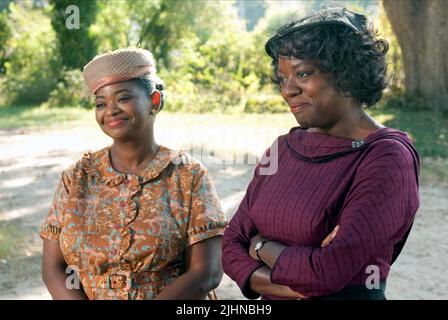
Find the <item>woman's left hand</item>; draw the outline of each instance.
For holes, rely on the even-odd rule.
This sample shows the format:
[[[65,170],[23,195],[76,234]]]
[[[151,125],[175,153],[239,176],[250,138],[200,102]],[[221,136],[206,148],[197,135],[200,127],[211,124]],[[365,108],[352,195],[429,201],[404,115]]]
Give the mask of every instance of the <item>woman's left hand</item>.
[[[256,235],[252,237],[250,241],[249,254],[253,259],[259,261],[259,259],[255,251],[255,247],[257,243],[265,239],[266,238],[259,233],[256,234]]]

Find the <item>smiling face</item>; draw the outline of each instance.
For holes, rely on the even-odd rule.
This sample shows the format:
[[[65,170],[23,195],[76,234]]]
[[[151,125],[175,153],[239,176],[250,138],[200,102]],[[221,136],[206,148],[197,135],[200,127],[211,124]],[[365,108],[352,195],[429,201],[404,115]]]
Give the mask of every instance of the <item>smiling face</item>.
[[[152,105],[147,93],[132,80],[116,83],[106,86],[98,90],[95,95],[96,116],[96,120],[103,132],[115,140],[127,140],[134,139],[145,136],[153,129],[153,118],[149,115]]]
[[[328,130],[340,121],[349,111],[350,99],[340,94],[337,90],[332,81],[330,73],[323,73],[314,63],[296,58],[292,57],[284,57],[280,56],[278,60],[278,77],[281,94],[283,98],[288,104],[297,121],[302,127],[309,128],[319,128]]]

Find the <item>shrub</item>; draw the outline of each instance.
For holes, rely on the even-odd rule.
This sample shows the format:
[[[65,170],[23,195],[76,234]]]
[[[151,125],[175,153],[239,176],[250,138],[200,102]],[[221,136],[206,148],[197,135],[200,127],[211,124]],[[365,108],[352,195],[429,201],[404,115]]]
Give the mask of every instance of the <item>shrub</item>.
[[[199,112],[207,112],[214,111],[228,113],[244,112],[250,96],[257,95],[264,90],[265,83],[268,88],[272,87],[269,78],[270,67],[268,58],[264,53],[263,48],[256,43],[257,38],[244,31],[237,33],[229,30],[225,32],[215,32],[206,42],[201,43],[199,39],[193,36],[185,42],[183,49],[173,53],[172,64],[169,70],[162,70],[161,75],[166,84],[167,94],[167,109],[172,111]]]
[[[277,113],[288,112],[288,108],[286,104],[280,94],[270,93],[262,93],[260,94],[251,95],[247,100],[244,112],[249,113]]]
[[[56,87],[50,94],[48,101],[48,105],[51,107],[81,107],[88,108],[93,107],[93,103],[90,95],[84,83],[81,70],[75,69],[73,70],[64,70],[62,73],[62,80],[57,83]]]
[[[6,45],[9,50],[9,55],[5,65],[5,75],[3,89],[7,95],[6,99],[8,103],[17,105],[24,104],[33,104],[45,101],[48,97],[49,92],[53,89],[56,84],[59,65],[55,47],[55,34],[52,28],[48,14],[45,10],[35,9],[28,4],[18,5],[12,3],[10,6],[10,11],[8,15],[8,20],[13,31],[12,37]]]
[[[403,111],[425,111],[430,110],[429,105],[425,104],[424,100],[420,97],[410,93],[400,88],[391,88],[385,95],[384,99],[380,103],[380,107],[387,109],[399,109]]]

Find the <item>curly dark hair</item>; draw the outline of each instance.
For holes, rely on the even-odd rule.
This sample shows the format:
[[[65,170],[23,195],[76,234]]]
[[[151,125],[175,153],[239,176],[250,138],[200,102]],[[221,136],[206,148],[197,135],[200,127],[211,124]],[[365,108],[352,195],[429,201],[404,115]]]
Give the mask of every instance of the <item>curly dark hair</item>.
[[[323,72],[332,74],[336,88],[340,94],[351,97],[359,101],[360,105],[368,108],[378,102],[382,97],[383,91],[388,82],[387,75],[387,65],[385,56],[389,48],[387,40],[377,38],[378,34],[371,25],[362,32],[357,32],[347,26],[334,24],[326,24],[311,26],[290,33],[284,32],[295,23],[293,22],[280,28],[276,34],[285,34],[270,42],[268,51],[272,59],[273,74],[271,78],[274,83],[279,84],[278,71],[278,56],[294,57],[303,60],[316,61],[318,68]]]

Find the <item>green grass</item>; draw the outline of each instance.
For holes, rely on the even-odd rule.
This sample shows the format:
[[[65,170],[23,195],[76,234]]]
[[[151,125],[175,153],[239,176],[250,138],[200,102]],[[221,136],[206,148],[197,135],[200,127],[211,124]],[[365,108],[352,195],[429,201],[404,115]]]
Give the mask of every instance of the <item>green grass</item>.
[[[422,157],[435,157],[448,158],[448,117],[430,110],[408,110],[401,108],[382,106],[372,108],[369,113],[385,125],[394,128],[407,132],[413,140],[416,148]]]
[[[9,257],[14,253],[16,253],[22,249],[25,241],[24,236],[26,233],[20,226],[15,223],[4,222],[0,222],[0,259],[5,259]]]
[[[421,170],[420,175],[422,184],[441,184],[448,185],[448,159],[439,158],[435,159],[431,158],[422,158]]]
[[[14,289],[19,281],[35,281],[31,275],[41,273],[41,249],[42,244],[40,239],[36,230],[17,221],[0,221],[0,292],[10,289]]]
[[[0,129],[54,129],[60,127],[68,127],[90,125],[95,125],[94,115],[94,111],[80,108],[48,108],[44,105],[37,107],[28,106],[0,107]]]
[[[90,126],[88,127],[97,127],[94,117],[94,110],[89,110],[81,108],[65,107],[67,108],[49,108],[44,105],[36,107],[28,106],[0,107],[0,129],[55,129],[59,128],[63,125],[65,128]],[[288,128],[297,125],[294,119],[289,113],[267,114],[221,114],[217,113],[197,114],[163,111],[158,117],[158,121],[169,124],[172,126],[191,127],[198,126],[219,126],[253,128],[259,128],[267,125],[271,128]]]
[[[437,157],[448,158],[448,117],[440,115],[429,110],[420,110],[408,111],[403,108],[396,108],[388,106],[373,107],[369,113],[385,125],[408,132],[413,139],[417,149],[422,157]],[[43,105],[39,107],[0,107],[0,129],[26,128],[31,129],[50,129],[78,127],[96,127],[93,110],[88,110],[80,108],[47,108]],[[264,128],[284,131],[296,124],[291,114],[240,114],[236,115],[230,114],[190,114],[161,112],[158,121],[163,125],[182,128],[204,128],[208,126],[227,128],[236,128],[257,129]]]
[[[162,142],[180,141],[187,144],[191,141],[198,145],[210,146],[216,149],[226,149],[225,145],[217,145],[222,141],[216,138],[216,132],[221,133],[229,138],[236,135],[236,145],[232,146],[234,151],[245,150],[255,144],[260,144],[263,148],[268,147],[277,135],[287,132],[289,128],[297,125],[290,113],[278,114],[218,114],[214,113],[202,114],[174,113],[163,111],[157,118],[156,131],[160,129]],[[408,132],[412,139],[422,159],[422,182],[448,182],[448,118],[429,110],[415,108],[409,111],[404,107],[385,103],[369,110],[370,114],[386,126],[395,128]],[[81,128],[97,129],[97,125],[94,119],[94,110],[89,110],[78,108],[66,108],[50,109],[44,105],[37,107],[0,107],[0,129],[9,129],[16,128],[38,130],[52,130],[56,129],[65,130],[76,127]],[[172,134],[174,127],[177,134]]]

